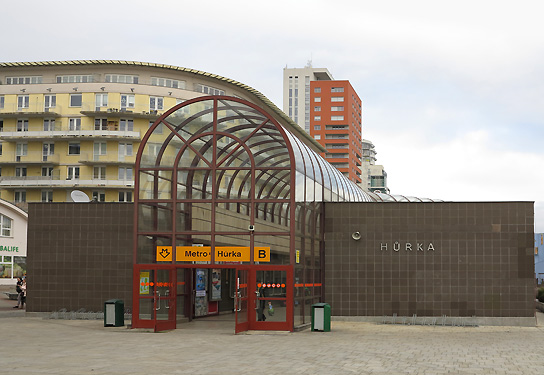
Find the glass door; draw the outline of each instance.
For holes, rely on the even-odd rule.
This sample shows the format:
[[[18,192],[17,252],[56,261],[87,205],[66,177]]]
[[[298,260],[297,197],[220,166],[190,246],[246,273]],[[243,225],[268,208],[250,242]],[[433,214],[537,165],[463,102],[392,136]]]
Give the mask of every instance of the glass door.
[[[272,330],[293,331],[293,307],[292,284],[292,269],[288,268],[279,269],[272,267],[267,267],[266,269],[252,270],[253,275],[250,280],[253,280],[255,297],[255,305],[254,320],[250,319],[253,323],[251,329],[264,330]]]
[[[156,271],[155,296],[155,325],[154,330],[155,332],[174,329],[176,328],[176,292],[175,269],[159,269]]]
[[[249,272],[248,270],[238,269],[236,270],[235,281],[234,308],[235,312],[235,333],[246,331],[249,329],[249,317],[248,312],[249,294],[248,290],[249,280],[248,281]]]
[[[175,287],[176,283],[176,276],[175,269],[143,267],[135,267],[134,272],[134,278],[135,286],[133,296],[134,300],[138,301],[134,306],[132,322],[135,328],[153,328],[155,332],[173,329],[176,327],[176,291]]]

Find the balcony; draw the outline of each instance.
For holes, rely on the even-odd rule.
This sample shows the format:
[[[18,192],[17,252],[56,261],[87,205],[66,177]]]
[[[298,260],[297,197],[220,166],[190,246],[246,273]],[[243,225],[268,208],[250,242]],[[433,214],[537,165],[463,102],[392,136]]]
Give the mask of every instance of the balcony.
[[[81,175],[77,178],[60,178],[58,171],[51,176],[12,176],[0,177],[0,187],[5,188],[45,188],[71,188],[75,187],[90,188],[134,188],[134,181],[131,179],[119,179],[116,174],[115,179],[107,179],[97,178],[93,174]]]
[[[92,139],[97,138],[104,138],[114,140],[121,140],[125,139],[140,140],[140,131],[117,130],[119,129],[113,125],[109,126],[105,129],[95,130],[83,130],[72,127],[69,126],[67,119],[65,119],[66,123],[64,124],[59,124],[57,120],[55,124],[50,130],[41,130],[37,131],[33,130],[25,131],[19,131],[14,127],[4,127],[4,131],[0,132],[0,140],[11,141],[27,140],[32,141],[39,141],[48,139],[63,140],[72,140],[74,139],[81,140],[81,138],[88,138]]]
[[[104,165],[120,165],[118,164],[133,165],[135,162],[135,155],[121,155],[113,153],[109,153],[105,155],[99,155],[92,153],[81,153],[79,163],[87,165],[101,164]]]
[[[6,104],[4,108],[0,108],[0,117],[4,118],[16,118],[20,117],[31,118],[40,118],[45,117],[52,118],[56,118],[61,116],[62,108],[58,106],[46,108],[45,109],[43,101],[34,101],[26,107],[20,107],[16,104]]]
[[[12,152],[8,153],[4,153],[0,158],[0,163],[3,165],[14,165],[18,164],[35,165],[58,165],[60,161],[60,154],[45,155],[42,151],[32,151],[22,155],[18,155]]]
[[[155,121],[165,110],[150,110],[149,105],[133,105],[126,107],[121,106],[120,102],[108,102],[108,106],[97,106],[96,103],[83,103],[81,113],[86,116],[92,117],[123,118],[143,118]]]

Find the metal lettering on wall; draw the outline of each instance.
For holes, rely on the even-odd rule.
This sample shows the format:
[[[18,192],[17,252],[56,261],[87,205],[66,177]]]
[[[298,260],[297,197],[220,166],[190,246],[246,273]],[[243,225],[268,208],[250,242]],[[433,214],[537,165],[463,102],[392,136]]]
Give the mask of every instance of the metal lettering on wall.
[[[432,242],[431,242],[426,245],[423,243],[419,243],[417,242],[413,244],[409,242],[404,243],[404,245],[397,241],[392,243],[390,248],[388,243],[380,243],[380,251],[387,251],[390,249],[396,252],[403,250],[408,251],[419,251],[423,252],[426,251],[435,251],[435,248]]]

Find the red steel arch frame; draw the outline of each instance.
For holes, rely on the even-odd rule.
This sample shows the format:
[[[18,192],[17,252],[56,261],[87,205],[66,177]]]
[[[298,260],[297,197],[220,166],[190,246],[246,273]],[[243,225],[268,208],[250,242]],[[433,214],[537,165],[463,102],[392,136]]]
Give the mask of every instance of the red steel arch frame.
[[[295,261],[296,220],[295,183],[296,169],[293,149],[285,130],[277,121],[258,106],[242,99],[224,96],[207,96],[189,100],[175,106],[158,118],[143,137],[136,156],[135,171],[134,206],[133,263],[134,267],[133,300],[133,327],[150,327],[150,323],[139,318],[139,269],[150,268],[157,270],[175,270],[179,268],[235,268],[239,270],[285,270],[287,274],[287,322],[283,325],[259,322],[250,327],[256,329],[282,329],[293,330],[293,270]],[[232,181],[228,190],[229,198],[227,204],[249,204],[248,220],[251,225],[255,224],[257,204],[272,205],[271,216],[276,215],[275,206],[280,205],[279,215],[283,216],[281,204],[288,203],[288,212],[284,213],[289,219],[289,230],[282,234],[289,237],[289,265],[255,265],[252,251],[250,264],[226,265],[214,264],[213,254],[210,264],[205,265],[181,264],[175,262],[158,264],[155,262],[144,264],[138,262],[139,235],[147,232],[139,229],[139,208],[142,203],[140,195],[140,172],[146,169],[141,167],[143,152],[153,132],[159,126],[164,126],[172,132],[163,142],[157,161],[161,158],[169,145],[171,139],[176,136],[183,141],[184,145],[179,151],[171,168],[166,168],[157,163],[156,170],[172,170],[171,202],[172,206],[172,232],[157,232],[158,222],[154,223],[155,234],[168,236],[171,240],[171,246],[175,248],[178,235],[176,224],[176,209],[178,201],[176,191],[178,164],[184,150],[190,148],[199,158],[199,162],[205,161],[207,168],[201,169],[211,172],[212,190],[211,198],[199,201],[208,202],[214,206],[217,201],[217,174],[225,172],[218,169],[218,166],[236,153],[245,151],[251,160],[249,167],[229,167],[229,170],[236,170],[236,173],[246,171],[245,180],[251,175],[250,199],[240,199],[241,186],[235,199],[230,198]],[[233,134],[217,130],[217,111],[219,104],[225,102],[236,103],[252,109],[261,115],[265,120],[258,124],[246,141],[266,124],[271,124],[281,136],[286,148],[289,164],[289,186],[280,178],[273,184],[267,196],[263,197],[264,185],[257,192],[256,179],[257,173],[264,174],[262,167],[257,168],[251,148],[240,139],[237,139],[238,146],[231,150],[219,160],[215,142],[207,147],[213,147],[213,162],[209,164],[203,156],[202,149],[197,149],[191,145],[192,136],[185,139],[179,135],[173,125],[167,121],[168,117],[183,107],[206,101],[213,101],[213,107],[206,113],[213,113],[212,130],[199,133],[198,138],[209,136],[213,137],[220,136],[235,139]],[[210,232],[211,246],[214,246],[216,235],[239,235],[241,232],[217,232],[215,225],[215,209],[212,209],[210,219],[212,223]],[[286,169],[269,165],[267,171],[274,171],[265,182],[269,183],[274,177],[274,173],[281,174]],[[282,235],[277,232],[256,232],[249,236],[250,244],[252,250],[254,245],[254,235]],[[271,193],[278,186],[282,196],[270,197]],[[202,195],[206,197],[206,186],[202,187]],[[276,141],[269,150],[278,149]],[[175,275],[169,281],[176,285]],[[156,248],[150,248],[149,252],[154,253]],[[153,187],[157,191],[157,179]],[[249,297],[254,297],[250,290]],[[205,113],[200,111],[199,116]]]

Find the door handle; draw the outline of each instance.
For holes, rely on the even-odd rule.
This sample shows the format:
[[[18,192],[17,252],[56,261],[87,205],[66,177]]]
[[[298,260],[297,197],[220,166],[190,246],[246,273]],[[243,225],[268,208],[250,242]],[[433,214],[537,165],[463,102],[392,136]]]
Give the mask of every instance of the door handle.
[[[241,292],[237,292],[238,296],[237,295],[238,305],[237,310],[238,312],[242,311],[242,305]]]
[[[260,294],[258,290],[255,291],[256,296],[255,301],[255,310],[258,310],[259,309],[258,305],[259,307],[259,298]]]
[[[170,301],[168,297],[169,295],[169,291],[168,289],[165,293],[166,300],[165,307],[167,309],[171,308],[169,307],[169,303]]]
[[[156,294],[158,298],[158,303],[155,305],[158,306],[154,309],[157,311],[160,310],[160,291],[156,291]]]

